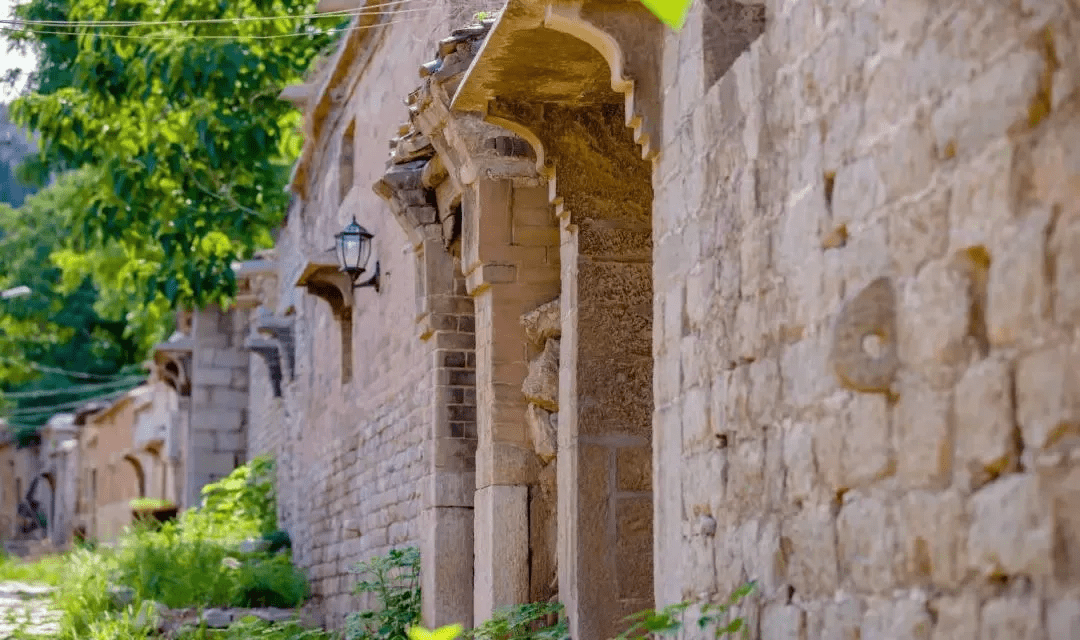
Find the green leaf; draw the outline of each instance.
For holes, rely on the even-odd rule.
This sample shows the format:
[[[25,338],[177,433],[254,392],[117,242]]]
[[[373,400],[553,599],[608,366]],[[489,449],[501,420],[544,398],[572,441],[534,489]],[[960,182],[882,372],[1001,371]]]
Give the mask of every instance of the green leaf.
[[[642,3],[660,19],[666,25],[677,31],[681,30],[684,24],[693,0],[642,0]]]

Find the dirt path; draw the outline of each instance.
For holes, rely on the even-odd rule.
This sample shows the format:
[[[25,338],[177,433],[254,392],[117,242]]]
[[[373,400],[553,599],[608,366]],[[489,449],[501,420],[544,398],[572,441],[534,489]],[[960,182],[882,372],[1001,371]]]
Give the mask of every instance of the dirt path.
[[[59,614],[53,610],[51,596],[53,589],[49,587],[15,582],[0,582],[0,640],[17,639],[29,637],[46,638],[54,636],[58,630]]]

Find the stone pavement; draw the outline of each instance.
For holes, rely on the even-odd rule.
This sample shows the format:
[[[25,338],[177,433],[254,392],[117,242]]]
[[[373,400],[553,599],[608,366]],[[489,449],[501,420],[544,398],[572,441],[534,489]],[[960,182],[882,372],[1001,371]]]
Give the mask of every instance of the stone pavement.
[[[59,614],[51,605],[52,587],[16,582],[2,582],[0,586],[0,639],[32,637],[50,637],[58,633]]]

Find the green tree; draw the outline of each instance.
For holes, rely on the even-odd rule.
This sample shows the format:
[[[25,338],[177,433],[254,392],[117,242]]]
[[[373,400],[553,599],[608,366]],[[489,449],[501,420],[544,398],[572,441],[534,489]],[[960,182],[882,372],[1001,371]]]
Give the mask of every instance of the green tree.
[[[118,27],[79,25],[43,27],[29,24],[15,37],[18,43],[37,49],[42,65],[31,81],[32,91],[12,103],[13,119],[38,133],[41,146],[38,174],[83,168],[92,176],[80,195],[87,204],[73,216],[70,237],[56,259],[67,274],[93,274],[100,291],[108,292],[117,308],[132,299],[148,304],[199,306],[209,303],[226,303],[236,287],[230,263],[272,243],[271,232],[281,221],[289,199],[283,188],[301,145],[299,113],[275,97],[283,86],[300,81],[315,58],[327,49],[342,18],[294,17],[312,14],[316,0],[31,0],[16,9],[23,19],[104,20],[168,23]],[[204,22],[244,17],[244,21]],[[251,19],[283,15],[282,19]]]
[[[137,315],[108,298],[101,297],[90,275],[77,276],[72,270],[64,274],[54,261],[54,253],[65,244],[71,218],[79,214],[87,186],[94,176],[83,171],[66,175],[27,199],[19,209],[0,204],[0,264],[5,265],[0,277],[0,289],[22,284],[30,287],[32,295],[0,301],[0,397],[8,405],[4,411],[15,426],[33,428],[43,423],[57,408],[66,409],[83,400],[125,390],[137,381],[139,358],[163,334],[165,306],[160,303]],[[103,249],[95,259],[102,263],[109,253]],[[129,316],[139,315],[135,323]]]

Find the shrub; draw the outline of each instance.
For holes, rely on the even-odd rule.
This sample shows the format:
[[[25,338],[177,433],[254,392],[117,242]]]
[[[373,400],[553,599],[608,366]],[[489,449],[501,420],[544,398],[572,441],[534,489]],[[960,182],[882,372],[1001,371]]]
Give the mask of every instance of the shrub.
[[[420,556],[418,548],[410,548],[391,550],[388,555],[374,558],[366,562],[358,563],[352,571],[362,576],[353,592],[357,594],[372,594],[377,602],[377,609],[352,613],[346,619],[346,640],[407,640],[407,629],[420,621],[421,595],[419,586]]]
[[[233,605],[245,607],[269,607],[290,608],[298,606],[308,597],[308,583],[285,556],[265,556],[261,554],[242,563],[238,570],[232,600]]]
[[[295,621],[271,624],[252,616],[235,622],[225,629],[211,629],[201,628],[189,629],[179,635],[175,636],[176,640],[246,640],[250,639],[269,640],[331,640],[334,636],[326,631],[305,628]]]
[[[569,640],[569,627],[562,603],[530,603],[501,609],[495,612],[490,620],[486,621],[472,630],[465,632],[465,637],[474,640]],[[545,619],[556,615],[555,625],[545,625]]]

